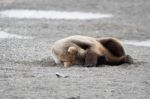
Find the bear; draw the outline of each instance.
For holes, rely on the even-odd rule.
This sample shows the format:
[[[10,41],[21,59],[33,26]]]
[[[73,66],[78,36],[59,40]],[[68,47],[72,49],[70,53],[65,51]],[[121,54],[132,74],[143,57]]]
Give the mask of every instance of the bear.
[[[51,48],[51,54],[56,64],[63,64],[65,68],[66,67],[69,67],[73,65],[83,65],[88,67],[102,65],[100,64],[113,65],[119,65],[125,63],[132,63],[132,59],[131,56],[125,54],[125,51],[121,43],[121,41],[115,38],[109,37],[97,38],[86,36],[79,35],[75,35],[56,41]]]

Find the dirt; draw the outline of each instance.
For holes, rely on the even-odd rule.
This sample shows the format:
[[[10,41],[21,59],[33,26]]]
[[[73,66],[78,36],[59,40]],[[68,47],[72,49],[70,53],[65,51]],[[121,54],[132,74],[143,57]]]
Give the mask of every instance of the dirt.
[[[93,67],[89,68],[81,66],[74,66],[69,68],[65,68],[61,65],[55,65],[55,64],[50,55],[50,50],[51,44],[57,40],[68,36],[75,35],[86,35],[94,37],[101,37],[108,36],[120,38],[122,40],[137,40],[141,41],[150,39],[150,14],[149,16],[150,0],[117,0],[113,1],[109,0],[44,0],[36,0],[36,2],[33,0],[12,0],[12,2],[6,2],[3,0],[3,3],[0,3],[0,10],[11,9],[37,9],[48,10],[71,11],[76,11],[104,13],[110,13],[115,17],[108,19],[86,20],[85,21],[75,20],[30,19],[0,18],[0,31],[4,31],[12,34],[16,34],[24,36],[30,36],[35,39],[0,39],[0,99],[150,99],[150,47],[145,47],[124,45],[125,47],[126,53],[132,56],[134,60],[134,64],[129,65],[125,64],[118,66],[108,66],[104,65],[99,67]],[[68,75],[68,77],[57,77],[55,73],[59,73],[64,75]]]

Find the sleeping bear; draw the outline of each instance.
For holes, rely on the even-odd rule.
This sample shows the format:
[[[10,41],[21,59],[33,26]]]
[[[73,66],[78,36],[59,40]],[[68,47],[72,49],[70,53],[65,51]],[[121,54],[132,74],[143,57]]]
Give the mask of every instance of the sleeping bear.
[[[74,35],[76,36],[71,36],[57,41],[52,45],[51,50],[51,54],[56,64],[63,64],[65,68],[73,65],[83,65],[88,67],[93,66],[98,66],[102,64],[111,65],[119,65],[125,63],[131,63],[133,62],[132,58],[128,55],[126,55],[123,47],[121,43],[118,39],[110,37],[100,38],[95,38],[86,36],[78,35]]]

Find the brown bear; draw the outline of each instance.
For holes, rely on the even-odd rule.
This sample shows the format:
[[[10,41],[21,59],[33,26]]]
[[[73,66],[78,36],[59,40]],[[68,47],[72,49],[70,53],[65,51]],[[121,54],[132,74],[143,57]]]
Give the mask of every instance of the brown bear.
[[[95,38],[86,36],[76,35],[74,36],[72,36],[59,40],[53,44],[52,48],[51,49],[51,54],[56,64],[61,64],[61,63],[65,66],[63,67],[68,67],[74,65],[94,66],[100,65],[102,64],[115,65],[119,65],[123,63],[132,63],[132,58],[128,55],[126,55],[123,47],[121,43],[118,39],[109,37],[110,38]]]

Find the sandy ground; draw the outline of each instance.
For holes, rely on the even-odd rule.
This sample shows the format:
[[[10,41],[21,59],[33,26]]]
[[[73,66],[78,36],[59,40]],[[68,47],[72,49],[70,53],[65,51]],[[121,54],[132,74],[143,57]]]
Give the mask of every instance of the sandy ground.
[[[31,19],[0,18],[0,30],[10,33],[25,36],[30,36],[35,38],[33,39],[0,39],[0,99],[150,99],[150,48],[145,47],[124,45],[127,53],[131,55],[134,59],[134,64],[131,65],[125,64],[118,66],[108,66],[96,67],[88,68],[80,66],[76,66],[68,68],[64,68],[63,66],[55,66],[53,61],[50,55],[50,47],[53,42],[64,37],[77,34],[86,35],[94,37],[113,36],[121,39],[122,40],[138,40],[140,41],[150,39],[150,15],[149,11],[150,7],[150,0],[81,0],[35,0],[13,0],[2,0],[0,3],[0,10],[11,9],[37,9],[48,10],[71,11],[78,11],[104,13],[109,13],[114,15],[114,17],[109,19],[103,19],[82,21],[78,20],[65,20]],[[58,72],[70,76],[67,78],[57,78],[56,73]]]

